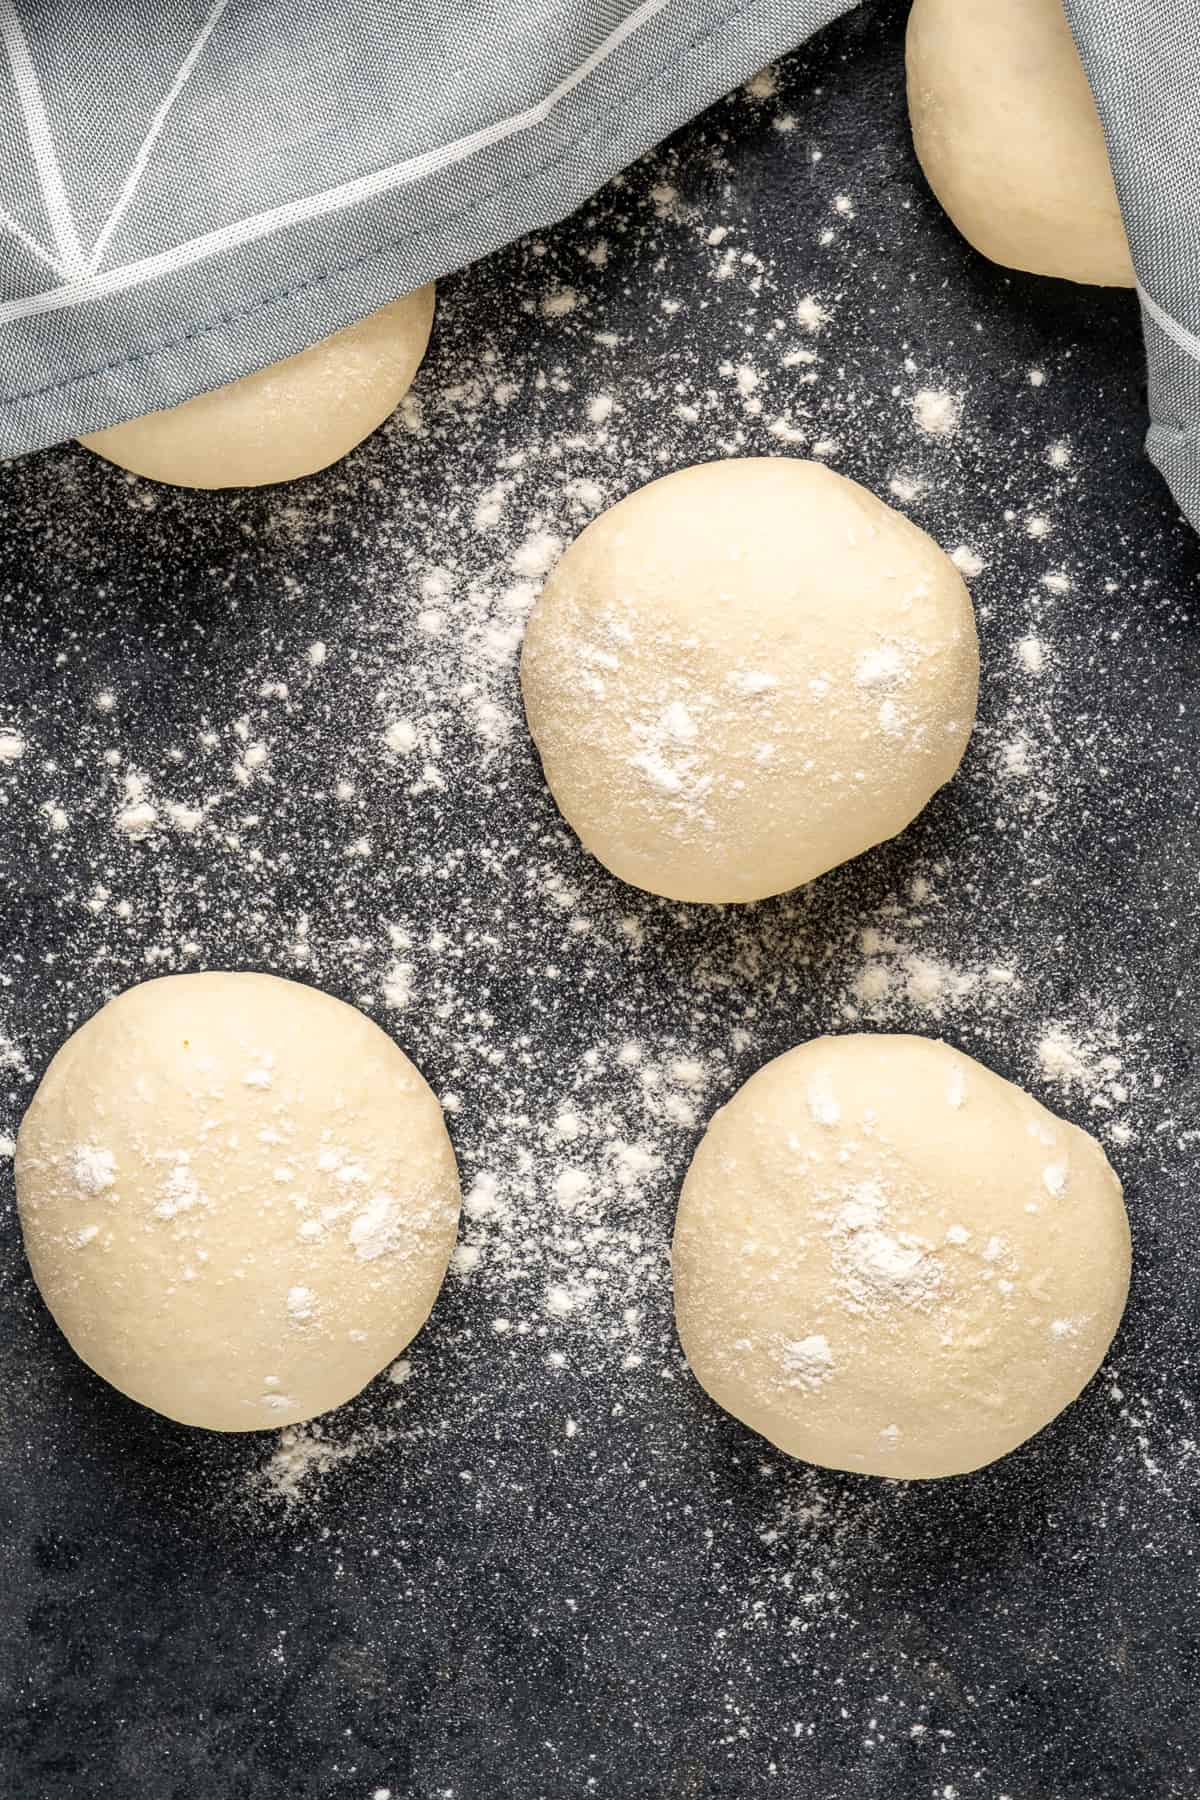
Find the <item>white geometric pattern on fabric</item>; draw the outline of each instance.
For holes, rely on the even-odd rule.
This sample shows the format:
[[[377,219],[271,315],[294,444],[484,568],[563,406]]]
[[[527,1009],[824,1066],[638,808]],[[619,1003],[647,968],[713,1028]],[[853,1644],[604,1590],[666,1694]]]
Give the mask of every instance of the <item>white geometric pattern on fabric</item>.
[[[1191,357],[1200,361],[1200,336],[1179,323],[1156,302],[1139,282],[1138,289],[1140,301],[1145,311],[1168,337]]]
[[[60,310],[101,294],[116,293],[273,232],[422,179],[540,124],[635,32],[666,8],[671,0],[643,0],[585,60],[537,104],[457,140],[391,166],[267,210],[183,242],[163,252],[99,273],[104,253],[132,198],[160,131],[229,0],[217,0],[153,120],[115,204],[89,256],[85,257],[76,235],[34,69],[13,0],[0,0],[0,30],[23,98],[29,94],[25,116],[57,242],[57,257],[38,244],[29,246],[64,279],[62,287],[0,303],[0,322]],[[11,227],[15,222],[0,214],[0,220]]]
[[[87,264],[88,274],[94,274],[101,265],[105,250],[132,199],[166,119],[184,87],[198,59],[230,1],[216,0],[153,118],[115,203],[96,240]]]
[[[0,457],[16,455],[165,408],[284,359],[415,289],[565,216],[686,120],[856,4],[858,0],[453,0],[291,0],[283,7],[252,0],[0,0]]]
[[[36,71],[14,0],[0,0],[0,37],[9,60],[56,245],[56,255],[43,246],[35,246],[41,259],[67,279],[84,273],[86,266],[62,177]]]

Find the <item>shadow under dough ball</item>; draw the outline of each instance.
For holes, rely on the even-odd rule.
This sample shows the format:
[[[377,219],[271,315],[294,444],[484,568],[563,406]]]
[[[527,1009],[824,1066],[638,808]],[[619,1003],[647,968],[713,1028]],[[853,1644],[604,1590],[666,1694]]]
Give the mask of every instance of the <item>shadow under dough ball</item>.
[[[1079,1394],[1100,1365],[1122,1317],[1130,1275],[1130,1235],[1120,1184],[1097,1141],[982,1065],[943,1043],[913,1035],[849,1035],[814,1040],[766,1064],[712,1118],[681,1190],[672,1254],[677,1323],[685,1354],[700,1383],[721,1406],[792,1456],[828,1467],[897,1478],[941,1478],[970,1471],[1005,1455],[1046,1425]]]
[[[410,386],[427,348],[433,319],[434,287],[430,283],[294,356],[171,408],[147,414],[79,439],[86,448],[132,472],[171,485],[200,489],[252,487],[293,480],[330,466],[370,435],[395,409]]]
[[[1095,285],[1134,286],[1135,276],[1095,103],[1060,0],[914,0],[907,35],[908,96],[914,148],[930,187],[955,226],[979,252],[1003,266]]]
[[[978,649],[971,601],[956,567],[929,536],[863,488],[816,463],[783,457],[735,459],[680,470],[636,491],[593,521],[566,551],[535,604],[526,634],[520,671],[527,715],[551,793],[586,847],[618,877],[650,892],[681,901],[748,902],[791,889],[901,831],[957,769],[974,723],[978,682]]]
[[[275,1428],[311,1418],[345,1402],[400,1353],[428,1317],[455,1243],[459,1210],[458,1172],[438,1101],[417,1070],[383,1031],[349,1005],[302,984],[260,974],[211,972],[151,980],[120,995],[74,1033],[50,1064],[20,1127],[15,1156],[21,1228],[35,1280],[54,1318],[80,1357],[121,1392],[179,1422],[227,1431]]]

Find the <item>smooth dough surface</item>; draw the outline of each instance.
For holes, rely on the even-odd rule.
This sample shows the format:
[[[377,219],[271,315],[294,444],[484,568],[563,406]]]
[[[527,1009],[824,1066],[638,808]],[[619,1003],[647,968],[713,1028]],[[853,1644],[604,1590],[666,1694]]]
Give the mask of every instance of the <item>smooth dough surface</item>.
[[[670,474],[633,493],[592,522],[566,551],[536,603],[526,632],[521,674],[527,715],[550,788],[564,816],[590,851],[617,876],[650,892],[685,901],[750,901],[793,888],[901,831],[956,771],[974,722],[979,654],[970,597],[953,563],[925,533],[860,486],[811,461],[757,457],[704,464]]]
[[[376,1025],[343,1002],[303,985],[263,975],[213,972],[152,980],[119,995],[77,1031],[53,1059],[19,1130],[16,1163],[19,1216],[34,1277],[57,1323],[82,1359],[122,1392],[176,1420],[217,1430],[270,1429],[309,1418],[347,1401],[404,1348],[431,1311],[455,1241],[459,1208],[458,1172],[437,1099],[412,1064]]]
[[[89,450],[135,473],[167,484],[202,489],[249,487],[292,480],[323,469],[348,453],[392,413],[409,387],[425,353],[433,320],[434,288],[431,283],[290,358],[169,409],[154,412],[79,439]]]
[[[704,1388],[726,1409],[791,1455],[828,1467],[902,1478],[943,1477],[975,1469],[1007,1453],[1042,1428],[1076,1397],[1100,1364],[1121,1319],[1129,1282],[1130,1237],[1120,1184],[1096,1141],[966,1055],[938,1041],[903,1035],[849,1035],[815,1040],[768,1063],[710,1122],[684,1183],[672,1250],[678,1328],[688,1361]]]
[[[978,251],[1003,266],[1090,284],[1132,286],[1135,279],[1099,116],[1060,0],[914,0],[908,27],[907,54],[909,108],[916,153],[932,189],[953,223]]]

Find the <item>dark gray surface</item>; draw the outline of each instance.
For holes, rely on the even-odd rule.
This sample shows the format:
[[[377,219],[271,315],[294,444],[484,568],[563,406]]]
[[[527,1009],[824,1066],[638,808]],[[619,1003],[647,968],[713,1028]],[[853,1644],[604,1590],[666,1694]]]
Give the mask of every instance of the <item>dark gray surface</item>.
[[[1012,954],[1024,986],[1008,1010],[969,1001],[938,1022],[897,996],[870,1022],[942,1032],[1085,1125],[1105,1125],[1088,1098],[1041,1082],[1034,1044],[1047,1019],[1112,1020],[1130,1082],[1130,1143],[1109,1150],[1127,1186],[1136,1253],[1132,1301],[1108,1369],[1055,1425],[999,1466],[947,1484],[887,1484],[792,1467],[711,1405],[677,1363],[665,1278],[645,1292],[644,1366],[626,1371],[599,1332],[563,1327],[564,1368],[548,1368],[537,1245],[511,1279],[451,1280],[417,1343],[402,1412],[380,1381],[329,1427],[342,1439],[400,1417],[398,1438],[337,1468],[294,1510],[250,1489],[270,1444],[177,1429],[111,1393],[70,1355],[31,1289],[3,1167],[0,1789],[19,1797],[244,1800],[480,1800],[505,1797],[1085,1800],[1194,1795],[1199,1785],[1194,1154],[1200,653],[1193,614],[1200,556],[1142,450],[1142,364],[1134,300],[1005,277],[966,250],[925,192],[908,150],[900,76],[900,7],[854,15],[786,65],[778,99],[724,104],[560,231],[446,284],[421,392],[437,431],[377,437],[344,467],[288,495],[190,496],[140,488],[73,448],[42,455],[0,473],[3,706],[32,748],[1,776],[0,1020],[38,1073],[66,1032],[116,987],[175,966],[261,966],[287,973],[296,915],[309,914],[318,983],[376,1008],[434,1084],[464,1097],[451,1127],[466,1175],[495,1163],[499,1113],[539,1119],[599,1034],[713,1051],[705,1115],[770,1054],[840,1024],[856,930],[921,871],[936,888],[922,948],[964,964]],[[560,831],[523,734],[487,764],[467,727],[441,717],[448,790],[408,797],[394,767],[367,755],[374,690],[417,654],[414,546],[434,541],[478,574],[522,539],[473,538],[464,523],[502,445],[531,451],[515,514],[554,513],[565,473],[604,480],[607,499],[666,467],[720,453],[779,450],[768,421],[801,398],[844,469],[883,494],[899,469],[919,467],[928,485],[907,510],[947,545],[971,544],[989,564],[974,585],[985,657],[981,728],[961,775],[906,835],[799,896],[741,912],[674,909],[620,889]],[[261,864],[219,853],[208,836],[129,845],[115,832],[106,747],[165,783],[170,747],[258,707],[257,686],[282,671],[295,690],[271,726],[273,785],[254,794]],[[457,985],[492,1013],[486,1043],[523,1047],[499,1073],[468,1052],[471,1029],[419,1002],[438,982],[417,953],[419,1001],[398,1020],[378,1008],[378,970],[351,947],[396,912],[452,937]],[[757,332],[810,291],[831,301],[816,385],[775,369],[758,419],[715,371]],[[678,1132],[663,1169],[621,1204],[659,1248],[698,1126]],[[914,436],[906,398],[938,373],[967,394],[963,432],[944,446]],[[768,261],[763,293],[711,278],[715,256],[685,209]],[[598,926],[583,946],[538,896],[545,864],[577,889]],[[486,350],[521,387],[505,405],[434,398],[478,373]],[[351,764],[377,854],[356,860],[330,787]],[[1040,798],[995,774],[1013,730],[1036,740]],[[569,433],[597,389],[617,396],[615,449]],[[1043,684],[1019,678],[1011,647],[1035,621],[1055,654]],[[520,306],[570,279],[584,309],[555,324]],[[674,385],[700,381],[721,397],[698,423],[671,415]],[[325,685],[303,701],[303,651],[317,637],[331,646]],[[10,1070],[0,1083],[0,1130],[13,1129],[31,1086]],[[679,190],[674,219],[660,220],[648,195],[664,181]],[[600,234],[615,251],[601,270],[578,254]],[[1046,543],[1025,533],[1030,508],[1055,521]],[[623,914],[642,924],[642,948],[609,927]],[[40,808],[53,798],[71,822],[55,835]],[[98,917],[85,904],[99,880],[114,898]],[[500,1311],[535,1328],[498,1338]],[[592,334],[624,336],[617,360]]]

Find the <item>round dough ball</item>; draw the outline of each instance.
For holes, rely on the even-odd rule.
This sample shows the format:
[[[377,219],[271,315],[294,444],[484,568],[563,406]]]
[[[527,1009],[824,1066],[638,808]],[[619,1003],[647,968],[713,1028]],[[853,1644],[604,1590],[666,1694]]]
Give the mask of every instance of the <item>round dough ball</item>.
[[[818,464],[785,457],[720,461],[677,471],[630,495],[590,524],[562,557],[533,609],[525,640],[521,678],[529,723],[553,796],[584,844],[615,874],[642,889],[680,901],[745,902],[794,888],[902,830],[958,767],[973,724],[978,687],[978,651],[971,602],[957,569],[926,534],[861,487]]]
[[[932,189],[953,223],[978,251],[1004,266],[1095,285],[1134,286],[1135,278],[1097,110],[1060,0],[914,0],[907,35],[908,96],[915,151]]]
[[[328,467],[360,443],[393,412],[412,382],[429,342],[434,307],[434,288],[431,283],[294,356],[169,409],[157,411],[81,438],[82,445],[132,472],[168,484],[199,489],[250,487],[293,480]]]
[[[346,1402],[403,1349],[431,1312],[454,1244],[459,1210],[458,1172],[437,1099],[415,1068],[383,1032],[355,1009],[310,987],[264,975],[214,972],[151,980],[113,999],[66,1042],[47,1070],[20,1128],[15,1159],[19,1213],[33,1275],[55,1319],[80,1357],[122,1392],[175,1420],[216,1430],[255,1430],[293,1424]]]
[[[685,1354],[700,1382],[723,1407],[790,1454],[828,1467],[902,1478],[944,1477],[972,1470],[1006,1454],[1044,1426],[1077,1396],[1103,1359],[1123,1312],[1130,1274],[1130,1235],[1120,1185],[1096,1141],[981,1065],[943,1043],[914,1036],[852,1035],[815,1040],[765,1065],[710,1122],[684,1183],[673,1244],[676,1316]]]

